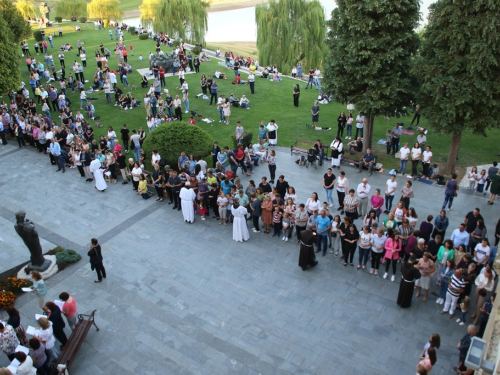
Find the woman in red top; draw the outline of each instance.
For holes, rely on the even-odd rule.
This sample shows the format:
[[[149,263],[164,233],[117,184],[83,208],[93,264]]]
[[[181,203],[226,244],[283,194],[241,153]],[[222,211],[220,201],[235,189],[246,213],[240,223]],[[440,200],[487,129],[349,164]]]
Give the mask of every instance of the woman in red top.
[[[76,325],[77,315],[77,309],[76,300],[66,292],[64,292],[59,295],[60,300],[64,301],[61,311],[66,317],[69,326],[71,330],[75,330],[74,329]]]
[[[392,268],[393,274],[390,281],[395,281],[395,277],[397,262],[399,258],[399,253],[402,247],[402,242],[400,238],[399,232],[396,232],[391,229],[387,229],[388,238],[385,245],[386,252],[384,257],[385,259],[385,266],[386,270],[383,278],[386,279],[388,275],[389,268],[392,262]]]

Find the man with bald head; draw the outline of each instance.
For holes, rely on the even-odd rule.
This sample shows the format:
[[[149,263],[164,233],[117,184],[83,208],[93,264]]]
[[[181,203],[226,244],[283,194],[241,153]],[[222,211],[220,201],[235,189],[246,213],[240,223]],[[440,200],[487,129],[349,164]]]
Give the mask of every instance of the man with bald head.
[[[368,183],[368,179],[367,178],[363,178],[362,183],[359,184],[357,188],[357,194],[360,199],[359,213],[361,217],[364,217],[367,213],[368,202],[368,198],[370,193],[371,187]]]

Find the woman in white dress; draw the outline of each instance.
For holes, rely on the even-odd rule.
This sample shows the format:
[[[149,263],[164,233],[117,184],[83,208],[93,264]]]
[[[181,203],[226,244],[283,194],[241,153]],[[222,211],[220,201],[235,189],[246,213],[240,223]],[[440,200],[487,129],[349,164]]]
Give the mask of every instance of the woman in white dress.
[[[278,126],[275,122],[274,120],[271,120],[269,124],[267,126],[268,138],[270,146],[271,145],[277,145],[277,134]]]
[[[343,144],[341,139],[337,136],[333,141],[330,146],[331,150],[332,163],[332,167],[336,167],[340,169],[340,165],[343,147]]]

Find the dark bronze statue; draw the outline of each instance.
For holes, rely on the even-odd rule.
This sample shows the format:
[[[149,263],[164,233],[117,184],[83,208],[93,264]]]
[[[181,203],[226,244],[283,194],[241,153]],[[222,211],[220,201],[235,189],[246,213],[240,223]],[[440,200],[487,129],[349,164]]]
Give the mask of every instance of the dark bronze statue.
[[[45,259],[42,252],[42,248],[40,244],[39,237],[33,222],[25,218],[26,214],[23,210],[16,213],[16,220],[15,229],[17,233],[22,239],[29,250],[31,254],[31,262],[28,266],[28,271],[35,270],[41,272],[45,271],[50,265],[51,261]]]

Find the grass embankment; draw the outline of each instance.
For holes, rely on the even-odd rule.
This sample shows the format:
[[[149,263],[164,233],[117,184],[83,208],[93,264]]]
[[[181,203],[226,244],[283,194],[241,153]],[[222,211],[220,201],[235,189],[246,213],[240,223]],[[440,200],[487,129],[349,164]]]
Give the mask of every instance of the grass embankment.
[[[231,85],[234,74],[214,61],[207,63],[202,63],[201,74],[212,74],[218,68],[227,73],[228,79],[219,81],[219,93],[229,96],[232,92],[238,97],[245,93],[250,100],[251,110],[232,108],[231,125],[220,124],[215,106],[209,106],[209,101],[195,98],[196,94],[200,93],[200,74],[187,74],[186,78],[190,88],[190,108],[205,117],[218,120],[210,125],[197,120],[197,125],[208,131],[221,146],[231,145],[230,135],[234,132],[237,121],[241,121],[246,130],[252,130],[256,139],[258,127],[261,121],[269,122],[273,118],[279,126],[278,145],[288,147],[298,138],[310,140],[321,139],[324,143],[329,145],[337,133],[337,118],[340,112],[346,108],[344,104],[332,103],[321,106],[319,125],[325,127],[332,127],[331,131],[322,132],[306,129],[305,124],[311,122],[310,111],[318,92],[313,89],[305,90],[306,82],[299,82],[301,87],[300,108],[294,108],[292,96],[294,84],[299,81],[286,78],[278,83],[256,78],[256,95],[251,95],[249,85]],[[85,87],[89,87],[96,64],[92,57],[102,41],[111,51],[117,41],[111,41],[106,31],[96,31],[91,23],[82,25],[82,32],[74,32],[74,23],[65,24],[63,39],[55,38],[55,47],[52,51],[58,68],[57,49],[63,43],[70,43],[76,47],[77,40],[84,41],[88,59],[84,77],[90,81]],[[489,138],[478,137],[469,132],[464,133],[458,162],[460,166],[466,166],[491,163],[498,153],[498,131],[488,131]],[[125,122],[130,129],[146,128],[146,113],[143,107],[129,111],[122,111],[110,104],[106,104],[103,92],[91,95],[100,99],[94,102],[99,120],[105,127],[100,129],[94,128],[97,135],[104,134],[108,124],[119,130]],[[385,168],[397,167],[399,162],[392,157],[386,156],[384,145],[377,145],[377,141],[384,138],[385,131],[399,121],[409,124],[412,118],[408,117],[387,121],[380,117],[375,119],[374,140],[374,150],[379,162],[383,163]],[[148,67],[148,52],[154,50],[155,45],[153,40],[140,41],[137,36],[125,34],[125,45],[134,44],[135,56],[129,56],[129,61],[134,69]],[[427,144],[432,146],[435,163],[443,163],[446,159],[451,137],[435,135],[430,129]],[[137,90],[132,91],[133,95],[139,98],[144,96],[146,89],[140,88],[140,75],[135,72],[128,76],[129,83],[137,85]],[[165,80],[172,95],[178,94],[174,88],[180,85],[177,77],[170,77]],[[23,58],[19,58],[19,62],[23,80],[28,83],[28,74]],[[69,90],[69,95],[74,112],[79,108],[79,98]],[[76,51],[66,52],[66,63],[68,67],[77,59]],[[402,142],[414,143],[417,135],[402,135]],[[113,54],[109,63],[111,69],[118,66]],[[420,126],[427,126],[427,120],[423,117],[420,122]],[[137,59],[141,53],[144,57],[143,62]],[[47,31],[57,31],[57,26]],[[32,42],[30,40],[30,49],[33,54]],[[246,81],[246,75],[242,73],[242,78]]]

